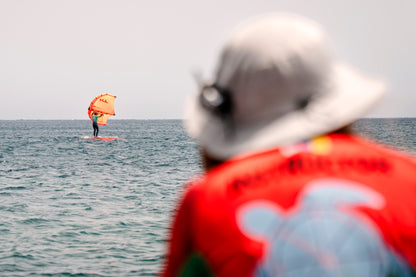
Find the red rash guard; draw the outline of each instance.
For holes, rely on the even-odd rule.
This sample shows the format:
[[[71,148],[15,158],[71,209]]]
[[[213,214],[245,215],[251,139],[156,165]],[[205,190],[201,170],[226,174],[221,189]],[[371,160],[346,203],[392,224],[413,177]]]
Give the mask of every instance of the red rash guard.
[[[172,229],[167,264],[162,276],[269,276],[331,276],[343,273],[347,276],[387,276],[394,274],[401,276],[410,276],[415,273],[416,263],[416,163],[413,158],[354,136],[334,134],[289,147],[282,148],[228,161],[208,173],[199,180],[189,185],[177,212]]]

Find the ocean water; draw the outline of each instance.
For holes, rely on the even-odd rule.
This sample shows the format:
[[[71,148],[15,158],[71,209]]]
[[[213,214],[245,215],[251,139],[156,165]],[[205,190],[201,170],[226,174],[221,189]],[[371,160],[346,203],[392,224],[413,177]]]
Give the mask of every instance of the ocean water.
[[[52,121],[0,121],[0,276],[155,276],[161,269],[171,216],[185,181],[202,170],[195,143],[187,137],[179,120],[110,120],[107,126],[100,126],[100,136],[120,138],[112,141],[95,140],[91,138],[92,128],[90,121],[84,120]],[[403,118],[399,119],[361,119],[353,127],[359,134],[416,155],[416,119]]]
[[[200,170],[196,147],[187,137],[179,120],[151,121],[110,120],[107,126],[100,126],[100,136],[113,136],[121,139],[112,141],[91,140],[92,132],[91,121],[80,121],[0,121],[0,276],[154,276],[160,269],[172,208],[186,179]]]

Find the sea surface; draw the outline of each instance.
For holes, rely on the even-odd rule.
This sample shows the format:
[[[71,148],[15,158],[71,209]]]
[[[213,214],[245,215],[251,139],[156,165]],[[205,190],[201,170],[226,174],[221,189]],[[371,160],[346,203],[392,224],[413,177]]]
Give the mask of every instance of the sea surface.
[[[0,276],[156,276],[162,266],[171,216],[186,180],[202,171],[195,143],[186,136],[180,120],[110,120],[107,126],[100,126],[100,136],[119,138],[113,141],[93,140],[92,133],[91,121],[86,120],[49,121],[35,120],[0,121]],[[393,147],[416,155],[416,119],[410,118],[390,119],[361,119],[352,127],[361,135]]]

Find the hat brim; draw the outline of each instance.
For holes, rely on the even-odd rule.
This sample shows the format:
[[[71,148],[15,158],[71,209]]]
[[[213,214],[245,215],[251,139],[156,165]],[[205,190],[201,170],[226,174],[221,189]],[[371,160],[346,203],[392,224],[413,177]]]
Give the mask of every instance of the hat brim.
[[[185,118],[184,125],[189,135],[212,156],[219,159],[226,159],[243,154],[247,154],[272,148],[292,144],[334,131],[347,125],[361,117],[373,107],[382,97],[386,88],[382,82],[365,77],[351,68],[344,65],[340,64],[334,66],[332,73],[328,81],[328,91],[315,98],[304,109],[291,112],[270,122],[237,126],[230,135],[223,121],[201,107],[197,95],[193,96],[188,102],[185,109]]]

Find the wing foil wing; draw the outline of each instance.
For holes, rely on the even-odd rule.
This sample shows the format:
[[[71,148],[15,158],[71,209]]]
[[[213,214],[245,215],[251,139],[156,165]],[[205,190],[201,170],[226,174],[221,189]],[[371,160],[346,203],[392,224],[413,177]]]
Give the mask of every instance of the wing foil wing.
[[[102,114],[102,116],[98,118],[97,123],[97,124],[102,125],[106,125],[107,121],[109,117],[115,115],[114,107],[114,103],[116,96],[109,94],[101,94],[93,99],[88,109],[88,114],[90,119],[92,120],[92,116],[93,112],[97,112],[98,114]]]

